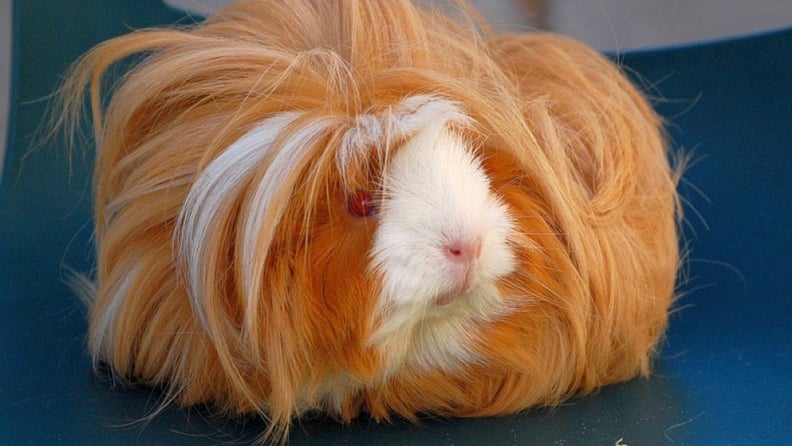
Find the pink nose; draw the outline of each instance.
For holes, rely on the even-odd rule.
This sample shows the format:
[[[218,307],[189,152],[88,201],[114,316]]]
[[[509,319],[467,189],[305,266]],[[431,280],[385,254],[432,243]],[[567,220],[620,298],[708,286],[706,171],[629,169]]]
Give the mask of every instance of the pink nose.
[[[481,241],[478,237],[473,239],[461,239],[449,241],[445,247],[445,254],[447,258],[453,266],[455,287],[452,293],[454,295],[470,291],[474,284],[474,280],[479,260],[481,256]]]
[[[447,243],[445,247],[446,251],[445,252],[447,258],[454,263],[475,264],[481,256],[481,240],[477,238],[473,239],[467,240],[453,240]]]

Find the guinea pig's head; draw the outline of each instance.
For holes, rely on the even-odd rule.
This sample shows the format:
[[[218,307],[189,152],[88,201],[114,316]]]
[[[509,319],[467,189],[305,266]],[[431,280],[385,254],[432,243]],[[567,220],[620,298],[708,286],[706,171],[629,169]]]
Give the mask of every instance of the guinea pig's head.
[[[514,230],[512,214],[497,194],[482,161],[482,155],[469,135],[474,124],[457,103],[439,97],[418,95],[341,121],[292,112],[277,114],[254,126],[205,166],[191,186],[179,216],[177,239],[192,308],[200,324],[211,334],[236,317],[250,361],[260,361],[270,367],[287,364],[289,380],[305,381],[309,369],[315,374],[318,395],[305,396],[306,400],[327,398],[327,389],[343,393],[356,386],[339,386],[339,380],[362,383],[386,379],[404,367],[427,370],[450,369],[473,360],[470,324],[491,321],[507,309],[497,283],[517,268],[510,239]]]

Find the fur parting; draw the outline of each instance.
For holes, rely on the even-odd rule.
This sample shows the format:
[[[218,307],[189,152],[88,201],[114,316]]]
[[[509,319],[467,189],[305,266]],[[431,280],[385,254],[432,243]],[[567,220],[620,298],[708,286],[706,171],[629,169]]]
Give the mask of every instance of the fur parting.
[[[191,27],[142,30],[101,43],[77,62],[63,85],[55,124],[70,132],[78,128],[85,89],[90,91],[97,154],[94,181],[97,264],[94,284],[79,287],[91,293],[89,349],[96,361],[106,362],[120,380],[167,387],[170,398],[183,405],[211,403],[221,413],[257,412],[271,421],[265,436],[285,439],[293,418],[308,410],[323,410],[347,422],[363,410],[379,421],[428,413],[444,416],[485,416],[509,414],[540,405],[555,405],[572,395],[647,373],[667,323],[679,263],[677,171],[669,162],[660,118],[617,66],[587,46],[553,34],[492,34],[463,2],[455,18],[399,0],[249,0],[230,5],[205,22]],[[487,176],[479,183],[493,195],[509,221],[503,244],[514,259],[483,291],[499,304],[481,307],[488,317],[470,318],[452,337],[464,337],[464,360],[451,367],[386,361],[387,349],[375,346],[384,273],[371,265],[379,219],[351,217],[345,200],[357,190],[378,190],[398,152],[430,121],[442,123],[477,161],[468,174]],[[113,87],[106,108],[103,75],[113,65],[132,56],[136,62]],[[440,323],[436,338],[441,357],[449,336]]]

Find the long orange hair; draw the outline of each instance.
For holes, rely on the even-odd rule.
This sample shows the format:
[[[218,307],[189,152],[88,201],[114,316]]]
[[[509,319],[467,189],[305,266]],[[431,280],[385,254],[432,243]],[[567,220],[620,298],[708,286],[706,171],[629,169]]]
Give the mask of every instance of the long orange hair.
[[[218,410],[233,413],[256,411],[272,421],[268,434],[283,438],[293,417],[307,410],[324,410],[348,421],[363,409],[379,420],[425,412],[451,416],[503,415],[538,405],[553,405],[574,394],[649,373],[651,358],[666,326],[678,265],[676,172],[669,164],[660,119],[616,65],[586,46],[550,33],[493,35],[463,4],[456,20],[438,11],[419,9],[407,0],[358,1],[352,0],[250,0],[229,6],[202,24],[186,28],[140,30],[98,45],[77,63],[62,90],[60,125],[78,122],[84,88],[90,87],[97,154],[94,182],[97,270],[91,297],[89,350],[97,362],[106,362],[121,380],[168,387],[171,397],[183,405],[211,402]],[[473,124],[459,124],[459,132],[477,146],[495,191],[514,216],[517,271],[497,284],[512,311],[470,327],[477,360],[451,369],[429,370],[408,365],[385,372],[382,351],[370,345],[379,283],[366,261],[376,224],[348,216],[343,197],[362,186],[375,182],[391,151],[350,158],[338,169],[346,137],[360,115],[387,113],[407,98],[422,95],[449,99]],[[226,192],[211,215],[211,228],[194,244],[184,203],[201,206],[200,195],[190,195],[201,174],[262,121],[278,129],[265,153],[244,168],[219,170],[204,190]],[[135,54],[139,59],[112,89],[112,100],[104,108],[102,76],[112,65]],[[266,209],[257,208],[257,188],[271,177],[278,164],[277,181],[268,185]]]

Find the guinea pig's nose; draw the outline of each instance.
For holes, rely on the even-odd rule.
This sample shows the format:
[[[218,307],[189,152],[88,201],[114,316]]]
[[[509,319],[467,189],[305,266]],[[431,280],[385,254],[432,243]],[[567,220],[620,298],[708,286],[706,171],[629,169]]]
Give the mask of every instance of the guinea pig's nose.
[[[477,237],[452,239],[444,245],[445,255],[452,267],[453,288],[450,294],[438,300],[438,305],[445,305],[453,301],[456,296],[461,293],[465,293],[471,290],[475,284],[479,260],[481,256],[481,239]]]
[[[448,259],[449,260],[455,263],[460,263],[468,265],[475,264],[481,256],[481,239],[477,237],[473,237],[469,238],[462,238],[449,241],[445,246],[445,254]]]

